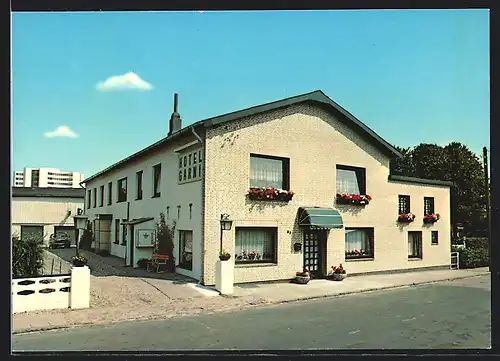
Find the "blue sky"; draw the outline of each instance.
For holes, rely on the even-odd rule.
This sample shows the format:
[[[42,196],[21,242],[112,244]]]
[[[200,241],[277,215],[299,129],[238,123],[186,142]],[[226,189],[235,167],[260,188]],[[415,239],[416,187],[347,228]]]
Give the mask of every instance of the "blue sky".
[[[319,89],[356,116],[390,143],[402,146],[413,146],[423,142],[446,145],[450,140],[463,142],[479,155],[484,144],[489,147],[489,14],[488,10],[386,11],[357,11],[149,12],[53,13],[13,13],[12,18],[12,157],[14,170],[26,167],[51,167],[81,172],[89,176],[166,136],[174,92],[179,92],[179,109],[184,126],[205,118]],[[132,84],[124,91],[123,84]]]

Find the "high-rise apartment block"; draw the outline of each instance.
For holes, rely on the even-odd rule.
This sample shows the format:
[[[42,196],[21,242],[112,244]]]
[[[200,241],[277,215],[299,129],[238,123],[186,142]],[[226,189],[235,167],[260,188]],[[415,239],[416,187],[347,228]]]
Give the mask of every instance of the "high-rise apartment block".
[[[52,188],[81,188],[80,182],[84,180],[84,175],[77,172],[61,171],[55,168],[24,168],[24,170],[14,172],[13,187]]]

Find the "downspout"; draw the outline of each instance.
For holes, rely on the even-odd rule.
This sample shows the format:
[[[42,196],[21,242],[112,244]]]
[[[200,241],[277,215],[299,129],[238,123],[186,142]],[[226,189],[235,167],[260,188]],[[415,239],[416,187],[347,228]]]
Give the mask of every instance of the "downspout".
[[[128,251],[130,246],[127,241],[125,248],[125,267],[129,266],[127,264]],[[128,200],[127,204],[126,219],[127,222],[129,219],[130,207],[130,203]],[[128,225],[126,225],[127,233],[128,235]],[[133,260],[131,260],[132,262],[131,266],[133,267]],[[118,240],[119,244],[121,243],[123,243]],[[123,238],[123,235],[122,236]]]
[[[199,143],[203,143],[203,142],[202,138],[198,135],[194,129],[194,126],[192,126],[190,127],[193,134],[197,139]]]

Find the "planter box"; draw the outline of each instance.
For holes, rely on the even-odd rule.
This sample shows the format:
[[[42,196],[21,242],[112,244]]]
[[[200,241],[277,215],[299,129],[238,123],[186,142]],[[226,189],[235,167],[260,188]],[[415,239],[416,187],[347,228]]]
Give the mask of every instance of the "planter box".
[[[216,264],[216,290],[220,292],[220,294],[225,295],[229,295],[233,293],[234,279],[234,258],[229,260],[225,261],[218,260]]]
[[[336,273],[332,274],[332,280],[337,281],[343,281],[347,276],[347,274],[343,274]]]
[[[310,280],[310,276],[296,276],[294,280],[296,282],[294,283],[303,284],[307,284]]]

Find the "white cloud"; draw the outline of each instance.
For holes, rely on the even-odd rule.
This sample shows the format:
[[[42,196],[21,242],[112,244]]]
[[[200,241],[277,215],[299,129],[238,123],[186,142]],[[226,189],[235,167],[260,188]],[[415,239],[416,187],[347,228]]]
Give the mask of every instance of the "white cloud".
[[[109,91],[132,90],[141,90],[148,91],[153,89],[153,85],[149,83],[140,78],[138,75],[133,72],[129,72],[122,75],[111,76],[104,81],[99,82],[95,88],[99,91]]]
[[[48,138],[59,137],[77,138],[79,136],[67,126],[59,126],[53,131],[51,131],[44,133],[44,136]]]

